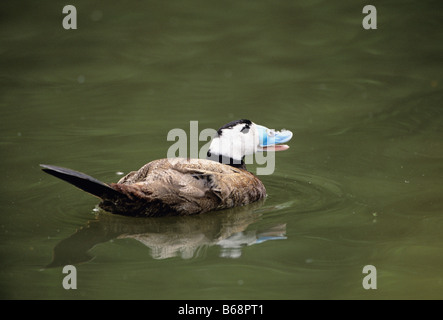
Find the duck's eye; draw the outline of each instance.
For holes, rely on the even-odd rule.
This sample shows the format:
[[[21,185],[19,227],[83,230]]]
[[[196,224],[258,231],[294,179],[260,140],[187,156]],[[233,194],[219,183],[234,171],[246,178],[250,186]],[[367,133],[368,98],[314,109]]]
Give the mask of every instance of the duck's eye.
[[[244,133],[244,134],[248,133],[250,128],[249,125],[245,125],[241,130],[240,132]]]
[[[270,137],[274,137],[275,135],[275,131],[271,129],[268,129],[267,131],[267,135]]]

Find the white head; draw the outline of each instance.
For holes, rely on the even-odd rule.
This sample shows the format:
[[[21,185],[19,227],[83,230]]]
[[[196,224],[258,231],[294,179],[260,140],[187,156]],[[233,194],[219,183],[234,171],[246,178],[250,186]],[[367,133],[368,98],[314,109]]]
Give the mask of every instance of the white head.
[[[209,159],[227,164],[243,164],[243,159],[246,155],[250,155],[260,151],[268,150],[271,151],[281,151],[286,150],[290,147],[286,145],[276,145],[282,143],[289,141],[292,137],[293,133],[287,130],[278,131],[272,130],[254,123],[249,120],[241,119],[226,124],[217,130],[217,134],[212,141],[207,154]]]

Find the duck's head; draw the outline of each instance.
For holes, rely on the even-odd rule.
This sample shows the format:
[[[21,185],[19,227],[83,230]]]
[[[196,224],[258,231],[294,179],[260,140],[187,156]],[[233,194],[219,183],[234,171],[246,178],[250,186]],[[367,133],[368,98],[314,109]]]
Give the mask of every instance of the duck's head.
[[[282,151],[287,150],[290,146],[282,144],[289,141],[294,134],[290,131],[285,129],[278,131],[256,124],[249,120],[242,119],[227,123],[217,130],[217,134],[212,139],[207,155],[208,159],[231,165],[238,167],[244,167],[243,160],[245,156],[264,151]]]

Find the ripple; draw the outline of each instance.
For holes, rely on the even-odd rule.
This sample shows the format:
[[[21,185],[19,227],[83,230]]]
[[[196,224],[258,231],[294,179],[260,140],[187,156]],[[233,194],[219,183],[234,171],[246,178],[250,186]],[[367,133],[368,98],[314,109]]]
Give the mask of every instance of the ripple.
[[[317,175],[311,173],[297,172],[296,177],[289,178],[284,176],[280,176],[276,175],[272,176],[272,180],[265,183],[268,193],[268,204],[275,201],[280,203],[272,206],[276,209],[289,209],[294,210],[298,213],[306,213],[318,211],[333,210],[343,207],[348,195],[346,195],[340,183],[336,181]]]

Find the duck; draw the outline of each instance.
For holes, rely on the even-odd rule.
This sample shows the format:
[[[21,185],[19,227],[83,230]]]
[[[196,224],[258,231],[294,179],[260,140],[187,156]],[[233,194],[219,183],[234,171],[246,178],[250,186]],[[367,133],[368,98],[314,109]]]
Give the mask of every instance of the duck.
[[[102,201],[97,205],[105,211],[115,214],[138,217],[187,216],[246,205],[265,198],[267,194],[265,186],[256,175],[247,170],[244,157],[260,152],[283,151],[289,149],[289,145],[281,144],[290,140],[293,135],[291,131],[285,129],[278,131],[257,124],[247,119],[240,119],[228,123],[219,128],[211,140],[206,159],[190,158],[165,158],[152,161],[142,166],[139,170],[130,172],[115,183],[105,183],[81,172],[66,168],[52,165],[40,164],[44,172],[67,182],[97,197]]]

